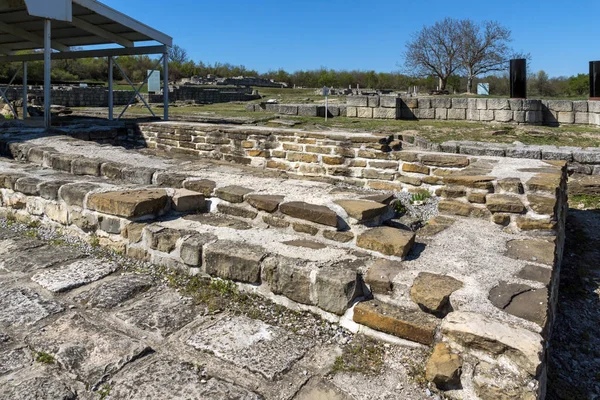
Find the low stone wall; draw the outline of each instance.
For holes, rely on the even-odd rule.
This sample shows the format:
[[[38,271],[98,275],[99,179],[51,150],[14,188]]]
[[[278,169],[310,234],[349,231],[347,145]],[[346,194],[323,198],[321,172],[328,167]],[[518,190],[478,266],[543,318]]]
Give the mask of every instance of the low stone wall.
[[[250,104],[246,106],[246,110],[252,112],[259,112],[263,111],[276,113],[284,115],[314,117],[325,117],[326,108],[324,105],[316,104],[281,104],[261,103],[259,104]],[[328,117],[346,116],[346,105],[334,104],[328,106],[327,110],[328,112]]]
[[[542,100],[530,100],[495,98],[450,98],[446,97],[408,98],[392,96],[347,96],[347,116],[354,118],[448,120],[542,125],[576,124],[600,126],[600,101]]]
[[[170,102],[191,102],[197,104],[207,104],[237,101],[247,101],[259,99],[261,95],[253,94],[252,88],[208,88],[189,86],[176,86],[170,88],[169,97]],[[108,107],[108,89],[103,87],[89,87],[85,88],[73,86],[74,87],[53,87],[51,94],[53,104],[69,107]],[[132,90],[114,90],[113,95],[113,104],[118,107],[128,104],[134,93]],[[6,94],[10,101],[22,100],[23,88],[17,86],[9,89]],[[28,90],[28,97],[36,99],[39,104],[43,104],[43,88],[34,87]],[[145,93],[141,95],[150,103],[163,103],[163,94],[149,94]],[[137,96],[132,103],[140,102]]]

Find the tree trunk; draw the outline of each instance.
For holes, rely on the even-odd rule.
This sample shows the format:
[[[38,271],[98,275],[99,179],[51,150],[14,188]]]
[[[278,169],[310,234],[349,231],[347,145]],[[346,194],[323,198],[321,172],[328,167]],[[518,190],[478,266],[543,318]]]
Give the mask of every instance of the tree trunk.
[[[447,82],[447,78],[445,78],[439,77],[439,90],[442,91],[446,89]]]
[[[472,94],[473,92],[473,82],[474,80],[472,76],[470,74],[467,78],[467,92],[468,94]]]

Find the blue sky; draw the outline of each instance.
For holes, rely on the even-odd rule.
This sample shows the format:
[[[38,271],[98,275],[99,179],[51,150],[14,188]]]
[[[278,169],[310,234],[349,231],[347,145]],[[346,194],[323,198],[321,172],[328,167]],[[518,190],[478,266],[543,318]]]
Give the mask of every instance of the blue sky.
[[[262,72],[281,67],[289,71],[320,68],[376,70],[386,72],[397,70],[405,42],[412,33],[445,17],[468,18],[478,21],[493,19],[510,28],[514,39],[512,45],[515,50],[532,53],[531,71],[545,70],[550,76],[570,75],[588,71],[588,61],[600,59],[600,0],[546,1],[520,0],[491,1],[487,0],[469,1],[337,0],[227,0],[216,1],[194,0],[100,0],[106,4],[172,36],[175,43],[186,49],[194,61],[225,62],[244,65]]]

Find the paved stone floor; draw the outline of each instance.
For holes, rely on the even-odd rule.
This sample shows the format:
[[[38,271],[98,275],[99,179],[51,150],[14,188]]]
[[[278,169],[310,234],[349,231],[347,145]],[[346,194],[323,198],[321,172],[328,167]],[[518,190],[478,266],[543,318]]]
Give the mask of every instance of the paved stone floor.
[[[42,227],[0,220],[0,368],[0,399],[317,399],[423,399],[440,398],[423,383],[423,365],[429,350],[423,347],[404,347],[376,342],[350,333],[313,315],[296,313],[255,297],[238,293],[230,284],[219,281],[203,286],[195,280],[128,260]]]

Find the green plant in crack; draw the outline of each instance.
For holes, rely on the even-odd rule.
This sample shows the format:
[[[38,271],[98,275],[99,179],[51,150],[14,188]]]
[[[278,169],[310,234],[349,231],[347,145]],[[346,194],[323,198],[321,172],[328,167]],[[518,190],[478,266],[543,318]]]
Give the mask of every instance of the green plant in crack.
[[[426,190],[422,190],[412,195],[410,202],[415,205],[420,205],[424,203],[430,198],[431,198],[431,194],[430,192]]]
[[[407,211],[406,207],[402,204],[402,202],[398,200],[398,201],[395,202],[393,206],[395,212],[397,216],[401,216],[405,214]]]
[[[379,374],[383,368],[384,360],[384,349],[382,344],[370,338],[361,335],[357,335],[352,343],[344,347],[342,355],[337,357],[332,367],[331,373],[344,372],[360,372],[366,374]]]
[[[97,393],[100,397],[100,400],[103,400],[107,398],[110,394],[112,387],[108,384],[104,384],[97,392]]]
[[[41,351],[35,351],[34,353],[34,357],[35,361],[40,363],[47,364],[54,364],[56,360],[55,359],[51,354]]]

